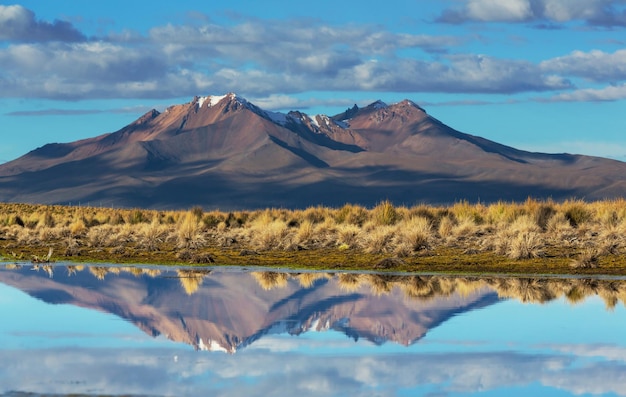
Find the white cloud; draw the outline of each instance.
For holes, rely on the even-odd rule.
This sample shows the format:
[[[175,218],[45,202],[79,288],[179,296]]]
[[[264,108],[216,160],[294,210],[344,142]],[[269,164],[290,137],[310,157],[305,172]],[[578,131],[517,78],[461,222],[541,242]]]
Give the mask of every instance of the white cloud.
[[[525,0],[470,0],[467,4],[467,14],[470,19],[485,21],[524,21],[528,19],[532,16],[532,12],[529,1]]]
[[[487,93],[512,93],[532,91],[546,91],[572,88],[571,82],[557,76],[544,74],[537,66],[529,62],[501,59],[478,55],[455,55],[447,57],[448,62],[430,62],[406,59],[387,62],[375,61],[366,62],[346,72],[341,80],[346,90],[356,88],[364,90],[407,92]]]
[[[623,0],[466,0],[461,7],[444,10],[438,20],[442,22],[455,23],[460,23],[472,21],[489,22],[516,22],[549,21],[557,22],[582,21],[590,25],[611,27],[612,26],[626,26],[626,13]]]
[[[53,23],[42,21],[37,21],[33,12],[19,5],[6,6],[0,5],[0,40],[10,40],[31,42],[44,41],[83,41],[86,37],[76,29],[68,22],[55,20]]]
[[[596,81],[609,82],[624,80],[626,79],[626,48],[610,53],[598,50],[594,50],[589,52],[575,51],[568,55],[547,60],[541,63],[540,66],[544,71],[577,76]]]
[[[553,102],[591,102],[614,101],[626,99],[626,84],[619,84],[621,85],[610,86],[599,88],[595,88],[581,89],[570,92],[561,93],[542,101]]]

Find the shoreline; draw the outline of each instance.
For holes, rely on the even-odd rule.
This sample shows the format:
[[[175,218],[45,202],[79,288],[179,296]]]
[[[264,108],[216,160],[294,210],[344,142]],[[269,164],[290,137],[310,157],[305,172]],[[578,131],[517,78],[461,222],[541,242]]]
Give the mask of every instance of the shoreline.
[[[432,274],[474,276],[487,275],[496,275],[520,277],[528,276],[611,277],[626,277],[626,257],[602,258],[594,268],[571,268],[571,258],[539,258],[512,260],[491,253],[465,254],[459,251],[440,255],[432,253],[418,257],[402,258],[379,255],[370,255],[359,252],[344,252],[339,254],[331,250],[314,250],[291,252],[266,252],[242,256],[240,252],[211,249],[205,249],[196,253],[198,258],[211,258],[206,261],[180,261],[176,251],[162,252],[141,252],[136,255],[117,255],[103,249],[97,252],[81,251],[71,256],[57,255],[53,252],[49,261],[44,260],[49,245],[37,247],[13,247],[8,254],[0,243],[0,260],[7,263],[36,264],[40,265],[62,263],[70,263],[107,264],[117,266],[173,266],[197,268],[212,267],[230,267],[267,269],[269,271],[286,269],[290,271],[369,272],[389,274]]]

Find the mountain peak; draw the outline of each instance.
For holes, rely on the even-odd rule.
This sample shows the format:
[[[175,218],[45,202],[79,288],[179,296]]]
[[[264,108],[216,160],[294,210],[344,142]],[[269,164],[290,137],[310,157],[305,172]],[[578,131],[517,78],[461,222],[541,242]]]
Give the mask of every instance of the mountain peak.
[[[416,108],[420,110],[425,113],[427,112],[421,107],[414,102],[408,99],[405,99],[401,101],[393,104],[392,106],[401,107],[411,107]]]
[[[380,109],[388,107],[388,106],[386,103],[379,99],[367,106],[369,108]]]
[[[146,113],[132,123],[130,124],[133,125],[140,125],[145,123],[157,117],[157,116],[161,114],[156,109],[152,109]]]
[[[246,99],[240,96],[233,92],[228,93],[223,95],[212,95],[200,97],[195,97],[193,101],[198,104],[199,109],[206,105],[206,107],[212,107],[217,105],[223,101],[232,102],[236,102],[242,105],[248,105],[249,103]]]

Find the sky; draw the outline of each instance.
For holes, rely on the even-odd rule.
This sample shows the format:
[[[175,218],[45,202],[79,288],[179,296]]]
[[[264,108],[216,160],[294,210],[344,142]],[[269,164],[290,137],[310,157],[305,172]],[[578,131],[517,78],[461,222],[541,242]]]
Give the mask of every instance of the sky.
[[[49,142],[67,142],[116,131],[154,107],[160,111],[173,104],[189,102],[194,96],[221,95],[232,91],[265,109],[276,111],[300,110],[310,114],[336,114],[355,104],[364,106],[379,99],[391,104],[410,98],[434,117],[456,129],[525,150],[595,155],[626,161],[626,9],[626,0],[396,0],[387,2],[339,1],[320,0],[304,6],[285,0],[179,1],[144,0],[95,2],[80,0],[25,0],[18,3],[0,2],[0,163],[9,161]]]

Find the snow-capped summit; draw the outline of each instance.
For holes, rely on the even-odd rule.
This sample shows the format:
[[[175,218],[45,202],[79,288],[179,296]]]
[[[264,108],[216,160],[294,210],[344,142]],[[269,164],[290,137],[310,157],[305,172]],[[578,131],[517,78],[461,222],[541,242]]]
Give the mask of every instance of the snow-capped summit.
[[[249,104],[249,102],[244,98],[235,93],[231,92],[223,95],[212,95],[200,97],[196,97],[195,100],[198,105],[198,108],[202,108],[206,104],[207,107],[211,107],[215,106],[221,102],[226,99],[230,102],[235,101],[243,105]]]

